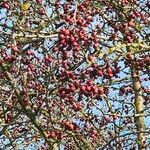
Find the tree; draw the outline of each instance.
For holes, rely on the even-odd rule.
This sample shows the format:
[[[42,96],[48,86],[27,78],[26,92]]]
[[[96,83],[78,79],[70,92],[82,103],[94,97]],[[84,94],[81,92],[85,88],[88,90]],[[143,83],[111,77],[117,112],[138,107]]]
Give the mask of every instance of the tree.
[[[92,150],[99,149],[103,150],[120,149],[137,149],[142,150],[149,149],[149,138],[150,130],[146,122],[150,113],[150,101],[149,97],[150,91],[150,40],[149,36],[150,14],[150,1],[142,0],[83,0],[58,0],[52,1],[46,0],[22,1],[10,1],[1,1],[0,6],[0,77],[0,147],[5,150],[14,149],[24,149],[31,148],[45,150],[43,149],[55,150],[59,149],[72,150]]]

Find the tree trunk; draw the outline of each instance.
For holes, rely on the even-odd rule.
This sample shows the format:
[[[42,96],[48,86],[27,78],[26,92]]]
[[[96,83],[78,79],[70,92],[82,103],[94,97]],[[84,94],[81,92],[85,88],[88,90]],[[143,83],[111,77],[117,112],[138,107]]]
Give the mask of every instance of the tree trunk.
[[[142,95],[142,88],[139,75],[135,65],[133,61],[132,63],[131,70],[132,79],[132,83],[134,92],[134,100],[135,110],[135,114],[141,114],[137,116],[134,119],[136,127],[138,133],[137,133],[138,149],[140,150],[144,150],[143,145],[144,140],[145,142],[145,137],[144,133],[141,132],[144,131],[145,127],[144,122],[144,116],[142,116],[144,108],[144,103],[143,105],[144,99]]]

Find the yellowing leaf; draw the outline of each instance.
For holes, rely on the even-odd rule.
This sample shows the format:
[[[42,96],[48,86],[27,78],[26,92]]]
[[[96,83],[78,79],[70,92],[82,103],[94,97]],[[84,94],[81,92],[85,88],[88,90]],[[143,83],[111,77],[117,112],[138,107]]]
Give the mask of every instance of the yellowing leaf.
[[[104,57],[105,53],[99,53],[98,56],[98,58],[102,59]]]
[[[22,4],[21,5],[21,11],[23,11],[23,12],[28,10],[31,5],[31,3],[30,2],[26,2]]]
[[[115,48],[117,47],[112,47],[114,48],[110,48],[108,51],[109,55],[110,54],[117,49]]]

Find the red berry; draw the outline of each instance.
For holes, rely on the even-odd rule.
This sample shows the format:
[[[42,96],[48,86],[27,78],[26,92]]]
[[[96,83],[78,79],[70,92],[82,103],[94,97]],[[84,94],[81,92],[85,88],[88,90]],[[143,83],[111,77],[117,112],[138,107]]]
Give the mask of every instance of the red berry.
[[[96,86],[92,86],[92,90],[94,94],[98,94],[98,88]]]
[[[80,87],[81,92],[85,92],[86,88],[86,86],[82,85]]]
[[[7,9],[10,9],[10,6],[8,2],[3,2],[0,6]]]
[[[36,0],[37,3],[42,3],[42,0]]]
[[[86,89],[89,93],[91,90],[91,86],[86,86]]]

